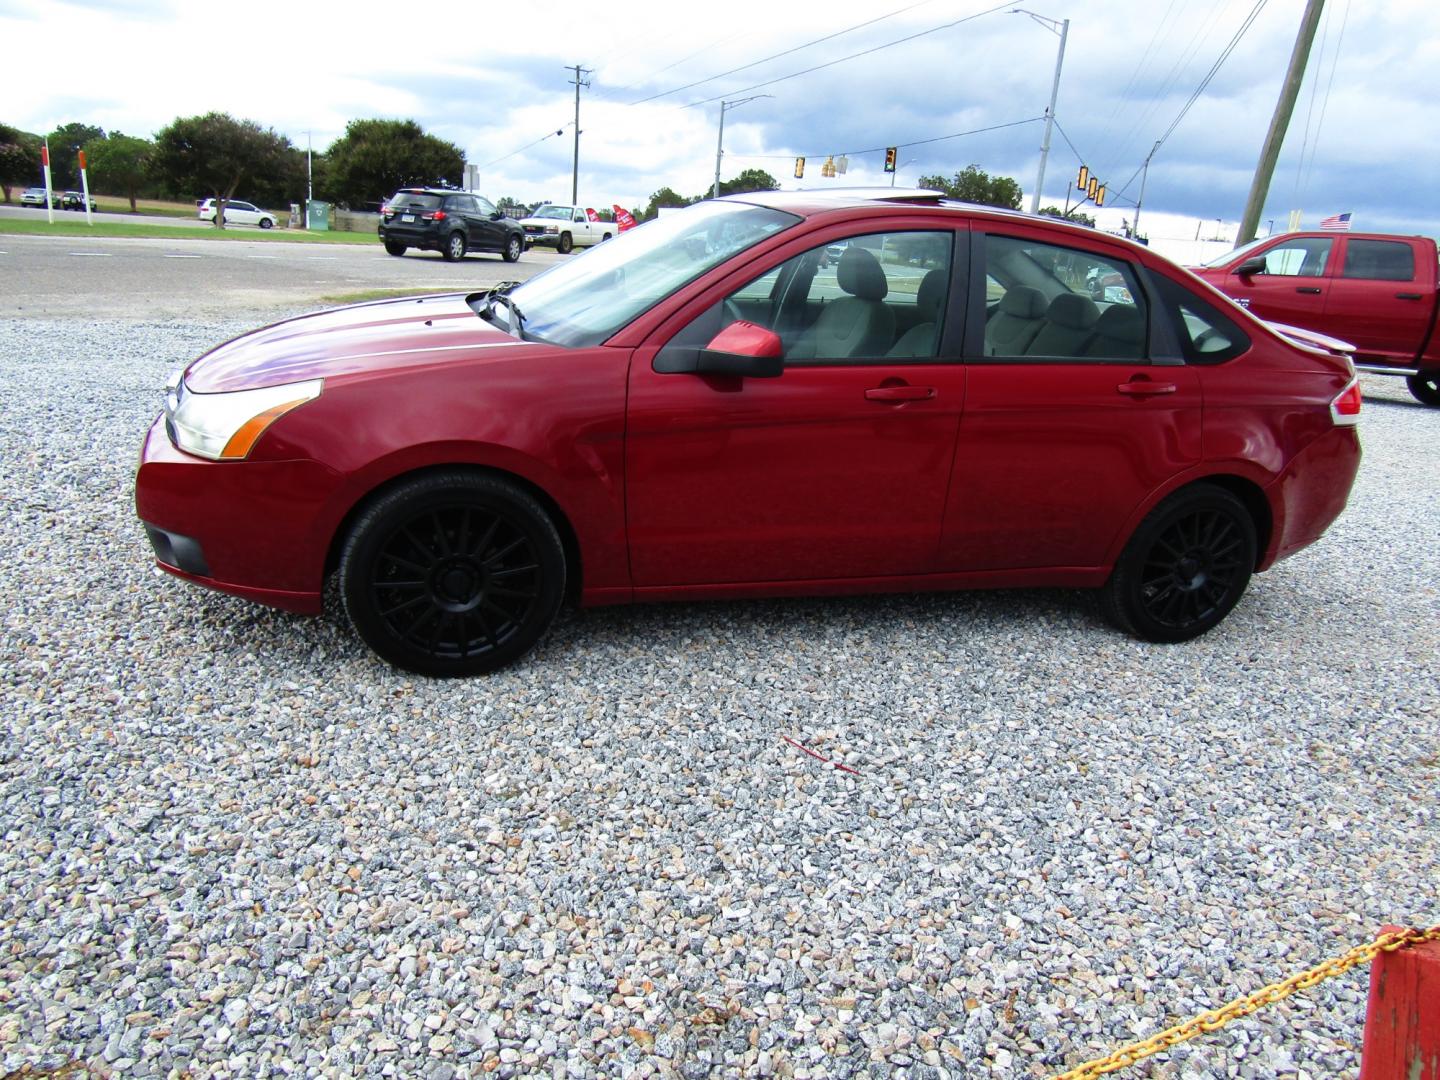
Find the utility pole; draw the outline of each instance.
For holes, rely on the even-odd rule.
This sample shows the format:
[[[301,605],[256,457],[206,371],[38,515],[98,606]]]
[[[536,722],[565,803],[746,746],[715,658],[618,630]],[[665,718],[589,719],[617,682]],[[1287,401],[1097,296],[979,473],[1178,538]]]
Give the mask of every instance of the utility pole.
[[[1050,101],[1045,116],[1045,126],[1036,185],[1032,196],[1030,213],[1038,213],[1050,144],[1062,67],[1068,34],[1069,20],[1059,21],[1042,16],[1026,9],[1011,9],[1010,13],[1022,13],[1059,36],[1059,45]]]
[[[1148,168],[1153,157],[1160,147],[1163,141],[1158,139],[1144,161],[1142,167],[1142,183],[1137,201],[1133,227],[1134,238],[1138,240],[1140,236],[1139,225],[1146,184],[1148,177]]]
[[[566,70],[573,70],[575,74],[574,78],[575,94],[574,145],[572,175],[572,205],[578,205],[578,163],[579,141],[581,132],[579,120],[580,98],[580,90],[582,86],[588,88],[591,83],[582,77],[591,73],[593,69],[586,69],[578,64],[566,67]]]
[[[761,94],[734,101],[721,101],[721,108],[714,183],[712,193],[712,198],[719,198],[721,164],[723,149],[724,119],[727,110],[761,98],[769,98],[773,95]]]
[[[1254,239],[1277,161],[1301,86],[1310,51],[1322,12],[1324,0],[1308,0],[1301,23],[1287,73],[1267,135],[1249,194],[1235,244],[1240,246]]]

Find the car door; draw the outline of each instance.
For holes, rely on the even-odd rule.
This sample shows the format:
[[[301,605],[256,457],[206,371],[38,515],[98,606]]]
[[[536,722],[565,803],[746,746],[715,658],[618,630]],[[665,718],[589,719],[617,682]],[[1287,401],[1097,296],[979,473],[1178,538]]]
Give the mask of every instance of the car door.
[[[482,196],[469,196],[472,207],[473,222],[471,235],[475,238],[475,243],[487,250],[494,251],[503,249],[505,241],[505,221],[496,218],[498,211],[495,206]]]
[[[688,585],[899,577],[929,572],[934,563],[957,429],[965,401],[965,368],[958,362],[964,297],[965,233],[883,224],[797,237],[770,255],[766,265],[738,268],[711,287],[637,350],[631,367],[626,436],[627,523],[633,580],[638,589]],[[694,374],[695,357],[720,329],[742,318],[784,335],[784,372],[774,379]],[[855,256],[862,269],[819,266],[825,245],[863,232],[873,247]],[[894,256],[906,246],[929,253],[917,264]]]
[[[1335,256],[1336,240],[1330,236],[1296,236],[1277,239],[1274,244],[1253,250],[1228,268],[1219,288],[1260,318],[1305,328],[1320,329],[1318,324],[1323,313]],[[1261,273],[1240,275],[1236,271],[1245,261],[1257,257],[1264,258],[1265,268]]]
[[[995,571],[1039,567],[1097,567],[1131,513],[1159,487],[1202,457],[1202,393],[1198,376],[1175,355],[1161,356],[1152,329],[1152,308],[1135,267],[1123,249],[1087,244],[1076,235],[1017,223],[973,232],[969,337],[964,352],[968,370],[965,417],[959,435],[942,536],[941,564],[946,571]],[[1090,296],[1091,283],[1117,275],[1124,285],[1107,285],[1099,301]]]
[[[1414,248],[1408,241],[1345,237],[1340,240],[1339,271],[1329,283],[1323,331],[1357,346],[1358,358],[1403,366],[1413,365],[1429,329],[1431,310],[1435,302],[1435,266],[1417,267]]]

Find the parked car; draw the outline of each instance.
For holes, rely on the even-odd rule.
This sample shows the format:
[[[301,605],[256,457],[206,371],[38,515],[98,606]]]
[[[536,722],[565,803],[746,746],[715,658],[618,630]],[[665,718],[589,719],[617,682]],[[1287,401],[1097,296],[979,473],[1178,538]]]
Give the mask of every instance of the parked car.
[[[1440,406],[1440,334],[1436,333],[1440,302],[1437,274],[1437,244],[1429,237],[1355,233],[1297,232],[1261,238],[1193,270],[1196,274],[1259,316],[1307,328],[1354,344],[1356,367],[1368,372],[1406,377],[1414,398],[1430,406]]]
[[[141,451],[135,501],[160,567],[184,579],[294,612],[319,613],[329,573],[358,634],[391,664],[434,675],[470,675],[513,662],[539,640],[567,596],[587,606],[642,601],[1030,586],[1096,587],[1109,620],[1147,641],[1181,642],[1215,627],[1242,597],[1251,576],[1315,541],[1342,511],[1358,467],[1360,392],[1350,359],[1296,330],[1286,338],[1145,247],[1066,223],[881,188],[843,192],[765,192],[707,201],[642,226],[522,284],[507,282],[480,292],[375,302],[290,319],[219,346],[177,373]],[[1126,299],[1098,303],[1084,292],[1089,270],[1120,274]],[[874,252],[927,250],[922,266]],[[820,268],[826,250],[845,242],[836,266]]]
[[[439,251],[447,261],[459,261],[469,252],[498,252],[506,262],[517,262],[524,248],[524,232],[519,223],[507,217],[483,196],[444,189],[406,188],[396,193],[382,206],[379,236],[389,254],[402,257],[408,248]]]
[[[275,227],[277,219],[272,213],[263,210],[251,203],[232,199],[225,204],[224,217],[224,224],[255,225],[262,229],[269,229]],[[215,218],[215,199],[207,198],[200,203],[198,214],[201,220],[213,222]]]
[[[618,232],[618,226],[613,222],[602,221],[594,208],[546,204],[537,208],[534,213],[519,222],[525,231],[526,246],[551,246],[564,255],[575,248],[590,246],[608,240]]]
[[[64,191],[60,198],[61,208],[68,210],[85,210],[86,198],[82,192],[72,191]],[[97,208],[97,204],[94,198],[89,197],[89,209],[94,212]]]
[[[21,206],[31,206],[43,208],[46,204],[46,189],[42,187],[32,187],[26,189],[21,193],[19,201]],[[58,208],[60,204],[60,197],[58,193],[51,191],[51,205]]]

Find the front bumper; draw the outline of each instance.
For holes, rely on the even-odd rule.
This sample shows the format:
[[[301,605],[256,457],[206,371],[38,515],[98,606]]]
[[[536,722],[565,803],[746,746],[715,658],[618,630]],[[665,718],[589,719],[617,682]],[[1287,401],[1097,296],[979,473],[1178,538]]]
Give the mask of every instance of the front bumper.
[[[215,462],[184,453],[169,441],[162,416],[150,428],[143,443],[136,481],[136,508],[162,569],[197,584],[285,610],[308,614],[319,613],[330,535],[316,526],[327,500],[339,486],[340,475],[320,463],[307,460]]]

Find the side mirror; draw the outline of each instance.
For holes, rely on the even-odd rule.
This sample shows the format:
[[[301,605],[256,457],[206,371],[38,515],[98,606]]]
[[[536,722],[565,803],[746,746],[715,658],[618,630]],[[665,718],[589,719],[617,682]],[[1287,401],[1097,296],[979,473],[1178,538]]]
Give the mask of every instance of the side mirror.
[[[1238,276],[1247,276],[1266,273],[1266,261],[1264,256],[1251,256],[1243,261],[1234,271]]]
[[[783,344],[779,336],[772,331],[756,324],[741,320],[730,324],[720,331],[699,354],[696,370],[697,374],[707,374],[759,378],[779,377],[783,371]]]

